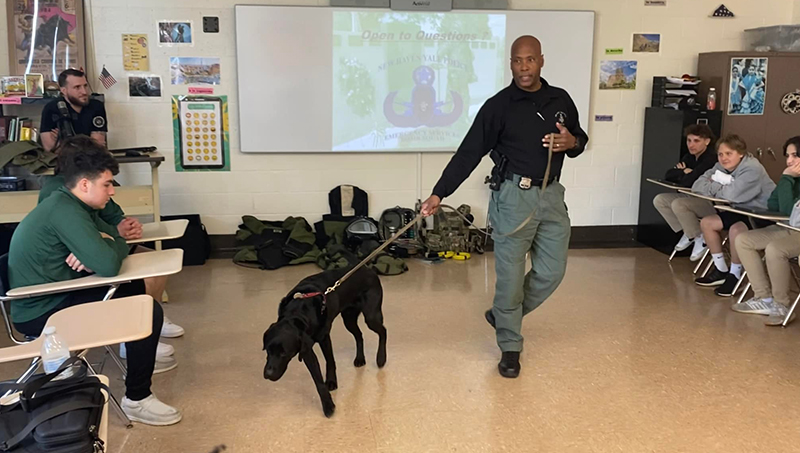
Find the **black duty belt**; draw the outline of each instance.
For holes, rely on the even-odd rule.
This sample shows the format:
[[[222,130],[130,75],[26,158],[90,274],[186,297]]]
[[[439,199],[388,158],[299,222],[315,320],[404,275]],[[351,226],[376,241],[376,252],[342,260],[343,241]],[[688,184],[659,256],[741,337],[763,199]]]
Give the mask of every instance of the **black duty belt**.
[[[507,171],[504,176],[506,180],[516,181],[520,188],[524,189],[528,189],[532,187],[541,187],[544,181],[543,178],[530,178],[523,176]],[[554,181],[558,181],[561,175],[554,175],[549,177],[547,184],[548,185],[552,184]]]

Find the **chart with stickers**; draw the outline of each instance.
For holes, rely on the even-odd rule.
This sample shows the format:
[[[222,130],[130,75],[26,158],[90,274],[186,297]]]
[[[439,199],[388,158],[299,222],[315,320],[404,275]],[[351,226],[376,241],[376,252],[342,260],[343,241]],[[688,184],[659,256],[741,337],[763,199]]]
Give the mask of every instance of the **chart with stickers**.
[[[223,169],[228,167],[227,158],[226,104],[220,97],[178,96],[173,103],[173,118],[175,127],[176,143],[176,160],[176,170],[179,162],[183,170],[196,169]]]

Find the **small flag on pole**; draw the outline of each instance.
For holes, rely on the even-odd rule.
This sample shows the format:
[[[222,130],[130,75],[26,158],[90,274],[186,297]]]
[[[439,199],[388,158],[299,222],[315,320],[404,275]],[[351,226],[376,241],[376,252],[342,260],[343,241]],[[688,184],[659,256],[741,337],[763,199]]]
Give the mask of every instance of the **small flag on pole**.
[[[118,82],[115,79],[108,71],[104,66],[99,77],[99,79],[105,88],[108,89],[112,86]]]

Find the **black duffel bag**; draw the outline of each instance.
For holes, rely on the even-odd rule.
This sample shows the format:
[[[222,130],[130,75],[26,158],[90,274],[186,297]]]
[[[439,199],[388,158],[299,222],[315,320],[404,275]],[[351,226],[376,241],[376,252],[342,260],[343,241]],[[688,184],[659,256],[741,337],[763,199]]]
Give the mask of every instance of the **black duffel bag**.
[[[184,251],[183,260],[183,266],[203,265],[210,256],[211,252],[211,247],[210,238],[198,214],[191,214],[187,215],[181,215],[161,216],[162,221],[181,219],[188,219],[189,223],[182,237],[174,239],[162,241],[162,249],[170,249],[179,248]]]
[[[58,370],[50,374],[35,375],[29,382],[21,384],[11,383],[0,383],[0,392],[13,391],[21,391],[18,402],[5,406],[0,406],[0,451],[16,453],[96,453],[105,451],[104,443],[98,437],[105,397],[101,390],[110,391],[96,376],[88,376],[86,366],[79,358],[74,357],[65,361]],[[72,376],[58,380],[52,380],[70,365],[74,371]]]

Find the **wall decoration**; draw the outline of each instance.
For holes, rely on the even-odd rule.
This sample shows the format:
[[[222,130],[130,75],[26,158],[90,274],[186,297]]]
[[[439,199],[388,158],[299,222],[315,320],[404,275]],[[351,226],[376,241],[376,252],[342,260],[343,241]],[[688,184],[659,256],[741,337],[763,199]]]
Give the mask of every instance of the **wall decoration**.
[[[613,122],[613,115],[595,115],[595,121],[598,122]]]
[[[601,61],[600,74],[600,83],[599,87],[601,90],[612,89],[625,89],[632,90],[636,89],[637,61],[627,61],[605,60]]]
[[[25,74],[25,81],[26,91],[25,93],[26,97],[43,97],[44,93],[44,78],[42,74]]]
[[[633,34],[633,40],[632,51],[636,53],[660,53],[660,46],[661,34],[637,34]]]
[[[619,55],[623,54],[624,50],[623,48],[606,48],[605,50],[605,54],[608,55]]]
[[[146,34],[122,34],[123,56],[124,71],[150,71],[149,60],[149,56],[148,39]]]
[[[666,0],[645,0],[645,6],[666,6]]]
[[[800,112],[800,90],[791,93],[787,93],[781,100],[781,107],[784,112],[785,113],[793,115]]]
[[[162,93],[161,82],[161,77],[156,75],[151,76],[128,76],[129,91],[129,95],[131,98],[138,97],[161,97]]]
[[[173,126],[175,149],[174,159],[177,172],[192,171],[230,171],[229,144],[229,129],[227,96],[185,96],[181,95],[172,97]]]
[[[189,46],[193,45],[192,21],[158,21],[158,41],[160,46]]]
[[[170,57],[171,84],[175,85],[188,84],[199,84],[220,85],[220,58]]]
[[[2,77],[0,83],[2,87],[2,93],[7,96],[25,96],[26,89],[25,78],[21,76],[9,76],[5,77]]]
[[[7,24],[9,32],[9,71],[11,75],[22,75],[32,73],[42,74],[45,80],[57,80],[58,74],[69,68],[83,68],[85,64],[84,28],[82,2],[75,0],[7,0]]]
[[[711,17],[716,17],[731,18],[735,17],[734,13],[727,8],[724,4],[722,4],[713,12]]]
[[[731,58],[731,65],[730,86],[728,104],[728,115],[762,115],[764,111],[764,104],[766,96],[766,87],[768,58]]]

